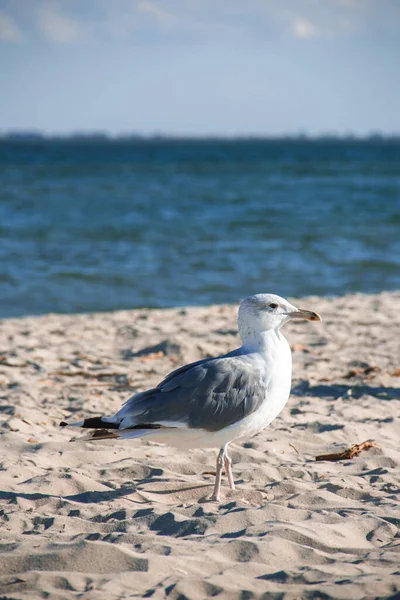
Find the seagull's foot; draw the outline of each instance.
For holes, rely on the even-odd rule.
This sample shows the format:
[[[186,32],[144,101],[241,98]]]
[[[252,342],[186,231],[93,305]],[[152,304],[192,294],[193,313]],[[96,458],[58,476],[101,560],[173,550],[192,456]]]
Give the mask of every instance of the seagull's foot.
[[[210,501],[213,501],[220,502],[221,500],[219,493],[217,494],[213,493],[211,497],[210,496]]]

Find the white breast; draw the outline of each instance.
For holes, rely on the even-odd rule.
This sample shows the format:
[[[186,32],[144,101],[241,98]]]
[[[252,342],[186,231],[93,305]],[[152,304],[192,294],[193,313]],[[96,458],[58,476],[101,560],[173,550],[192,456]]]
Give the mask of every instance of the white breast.
[[[249,437],[258,433],[272,422],[282,410],[287,402],[290,394],[292,368],[291,353],[289,345],[282,335],[279,345],[275,350],[273,359],[274,369],[273,367],[270,383],[267,390],[265,400],[259,408],[253,413],[241,421],[239,425],[239,437]]]

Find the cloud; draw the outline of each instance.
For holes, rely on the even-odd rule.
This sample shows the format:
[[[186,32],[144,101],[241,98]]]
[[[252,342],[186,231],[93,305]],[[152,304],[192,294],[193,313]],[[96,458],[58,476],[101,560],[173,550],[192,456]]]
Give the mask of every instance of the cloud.
[[[13,18],[6,14],[0,12],[0,41],[16,43],[22,41],[23,36],[21,31],[16,24]]]
[[[34,37],[35,29],[52,44],[71,44],[84,41],[93,42],[106,39],[118,41],[136,39],[183,41],[188,43],[200,40],[224,42],[235,39],[240,43],[245,39],[276,39],[291,36],[301,41],[306,40],[355,36],[372,31],[400,31],[400,0],[285,0],[281,2],[274,0],[175,0],[20,0],[0,0],[3,12],[0,16],[0,40],[13,41]],[[25,24],[24,37],[17,26],[20,22]]]
[[[36,17],[39,28],[49,41],[57,43],[69,43],[79,41],[83,36],[83,26],[81,22],[73,18],[62,13],[59,6],[54,3],[44,3],[40,8]]]
[[[292,31],[295,37],[297,37],[301,39],[305,39],[309,38],[314,37],[319,34],[316,28],[308,19],[303,18],[299,18],[294,21],[292,28]]]
[[[169,25],[173,19],[172,15],[153,2],[146,0],[139,0],[136,4],[136,8],[139,13],[146,14],[159,23],[163,25]]]

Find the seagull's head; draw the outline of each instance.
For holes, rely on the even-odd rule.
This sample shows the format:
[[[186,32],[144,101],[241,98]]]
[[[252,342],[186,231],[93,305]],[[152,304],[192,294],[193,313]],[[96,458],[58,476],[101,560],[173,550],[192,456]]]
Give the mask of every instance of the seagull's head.
[[[246,338],[252,332],[261,332],[271,330],[277,330],[288,321],[294,319],[299,319],[313,321],[321,321],[321,317],[315,312],[303,309],[299,309],[283,298],[277,295],[271,294],[255,294],[242,301],[239,308],[239,329],[242,339]]]

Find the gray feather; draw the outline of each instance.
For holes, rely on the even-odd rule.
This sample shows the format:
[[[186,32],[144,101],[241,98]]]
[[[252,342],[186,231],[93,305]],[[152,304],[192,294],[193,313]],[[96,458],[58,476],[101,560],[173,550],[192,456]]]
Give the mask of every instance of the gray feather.
[[[202,360],[182,367],[171,373],[156,388],[137,394],[128,400],[116,416],[120,423],[120,430],[146,423],[168,423],[181,422],[194,429],[202,429],[212,432],[220,430],[242,419],[257,410],[265,399],[269,381],[264,362],[257,354],[240,354],[236,351],[222,357]]]

